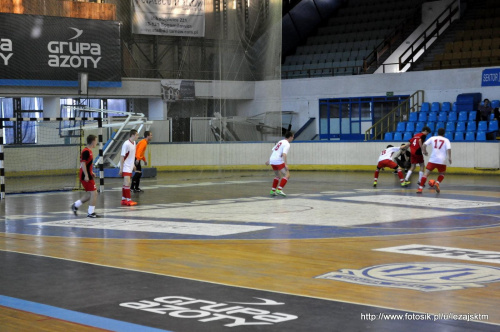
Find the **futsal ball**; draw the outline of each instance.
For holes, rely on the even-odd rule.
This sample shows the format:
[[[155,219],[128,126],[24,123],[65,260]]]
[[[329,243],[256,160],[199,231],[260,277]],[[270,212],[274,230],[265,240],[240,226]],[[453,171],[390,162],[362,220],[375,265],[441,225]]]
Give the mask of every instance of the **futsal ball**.
[[[435,183],[435,180],[431,179],[430,181],[429,179],[429,185],[430,187],[434,187]]]

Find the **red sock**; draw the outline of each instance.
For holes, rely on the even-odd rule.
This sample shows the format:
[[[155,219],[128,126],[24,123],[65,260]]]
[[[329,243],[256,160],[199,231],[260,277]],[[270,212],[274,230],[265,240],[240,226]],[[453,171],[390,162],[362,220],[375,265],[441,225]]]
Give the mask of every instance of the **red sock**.
[[[286,177],[283,177],[280,182],[278,189],[280,189],[281,190],[286,184],[288,180]]]
[[[423,176],[422,176],[420,184],[421,188],[422,187],[424,186],[427,180],[427,177]]]
[[[125,198],[126,198],[126,196],[125,187],[122,187],[122,199]]]
[[[274,178],[273,182],[272,189],[275,190],[279,183],[280,178],[276,177],[277,178]]]
[[[374,180],[377,181],[378,179],[379,174],[379,170],[377,169],[375,172],[374,176]]]
[[[131,199],[131,194],[130,187],[128,186],[123,186],[123,190],[122,188],[123,193],[123,197],[124,197],[129,200]]]
[[[437,182],[441,183],[443,181],[444,177],[444,175],[439,175],[437,181]]]
[[[403,182],[404,181],[404,177],[402,171],[403,170],[398,169],[398,173],[397,173],[400,180],[400,182]]]

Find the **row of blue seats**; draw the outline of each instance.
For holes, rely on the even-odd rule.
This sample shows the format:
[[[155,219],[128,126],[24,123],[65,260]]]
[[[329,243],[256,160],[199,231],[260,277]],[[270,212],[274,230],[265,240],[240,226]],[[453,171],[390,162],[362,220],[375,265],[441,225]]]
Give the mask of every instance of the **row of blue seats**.
[[[439,122],[454,121],[467,121],[476,120],[477,112],[475,111],[467,112],[466,110],[461,112],[427,112],[414,112],[410,113],[409,118],[409,122],[436,122],[441,121]]]
[[[428,102],[423,102],[421,106],[420,112],[448,112],[457,111],[457,104],[455,101],[453,104],[449,102],[444,102],[441,104],[438,102],[434,102],[430,103]],[[491,103],[491,107],[494,108],[500,107],[500,100],[492,100]]]
[[[430,127],[431,131],[436,131],[440,128],[445,128],[446,131],[453,132],[477,131],[494,132],[499,130],[498,120],[483,121],[479,121],[476,128],[476,120],[471,120],[469,121],[463,121],[455,122],[457,121],[437,122],[399,122],[397,125],[396,132],[420,132],[424,126]]]
[[[445,137],[452,141],[487,141],[486,135],[486,131],[471,131],[465,132],[462,131],[458,132],[445,132]],[[414,135],[418,133],[407,132],[403,133],[399,132],[391,133],[393,132],[387,132],[384,136],[384,141],[409,141]],[[435,132],[433,136],[438,136]]]

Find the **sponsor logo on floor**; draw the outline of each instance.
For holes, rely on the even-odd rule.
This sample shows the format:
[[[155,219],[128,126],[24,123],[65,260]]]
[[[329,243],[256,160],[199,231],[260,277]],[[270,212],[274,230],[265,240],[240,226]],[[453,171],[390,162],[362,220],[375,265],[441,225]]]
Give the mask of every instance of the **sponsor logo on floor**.
[[[452,290],[481,287],[488,283],[500,282],[500,268],[490,266],[452,263],[430,262],[418,262],[414,263],[398,263],[372,266],[357,270],[355,269],[342,269],[336,272],[327,273],[316,277],[316,278],[347,282],[361,285],[387,287],[398,288],[403,288],[425,292]]]

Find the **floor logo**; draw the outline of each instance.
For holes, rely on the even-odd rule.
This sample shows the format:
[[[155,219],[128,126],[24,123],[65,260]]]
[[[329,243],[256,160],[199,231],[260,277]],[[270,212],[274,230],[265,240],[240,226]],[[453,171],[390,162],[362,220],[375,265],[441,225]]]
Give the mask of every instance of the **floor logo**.
[[[120,306],[132,309],[163,315],[167,314],[171,317],[186,319],[196,319],[200,322],[204,323],[220,321],[226,327],[246,326],[272,325],[297,319],[297,316],[280,312],[273,312],[254,307],[257,306],[274,306],[285,305],[283,303],[268,299],[256,298],[259,301],[245,302],[234,302],[220,303],[211,301],[180,296],[167,296],[155,298],[153,301],[149,300],[144,300],[133,302],[120,303]],[[243,306],[235,306],[229,303],[245,305]]]
[[[459,264],[424,262],[418,262],[416,263],[400,263],[372,266],[358,270],[350,269],[342,269],[337,272],[332,272],[316,277],[317,278],[334,280],[366,285],[397,288],[403,288],[427,292],[449,290],[454,290],[477,287],[483,287],[487,283],[500,282],[500,268],[483,265]]]

